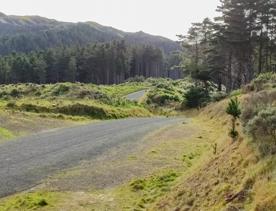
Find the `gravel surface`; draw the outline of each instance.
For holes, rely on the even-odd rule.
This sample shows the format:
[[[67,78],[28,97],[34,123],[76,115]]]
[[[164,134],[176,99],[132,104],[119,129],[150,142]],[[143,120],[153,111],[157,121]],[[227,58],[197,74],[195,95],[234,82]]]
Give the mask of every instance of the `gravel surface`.
[[[140,90],[142,91],[135,92],[130,94],[126,96],[127,99],[133,101],[138,101],[146,94],[147,90]]]
[[[128,119],[107,121],[86,125],[37,134],[5,143],[0,145],[0,198],[20,191],[28,189],[39,184],[44,179],[57,172],[77,165],[81,162],[86,160],[95,159],[110,149],[122,146],[127,143],[130,147],[132,143],[133,146],[147,134],[161,127],[167,126],[184,120],[177,118],[170,118],[157,117],[153,118]]]

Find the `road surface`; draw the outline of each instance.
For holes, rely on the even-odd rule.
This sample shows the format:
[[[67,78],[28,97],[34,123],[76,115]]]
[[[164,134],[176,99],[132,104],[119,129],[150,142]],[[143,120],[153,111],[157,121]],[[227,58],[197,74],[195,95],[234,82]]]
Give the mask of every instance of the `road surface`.
[[[127,99],[131,101],[138,101],[146,94],[147,90],[140,90],[142,91],[135,92],[130,94],[126,96]]]
[[[61,170],[76,166],[82,161],[89,160],[96,158],[109,149],[126,145],[130,146],[134,146],[148,133],[156,129],[182,121],[184,119],[176,118],[171,118],[156,117],[152,118],[128,119],[107,121],[81,126],[37,134],[1,144],[0,147],[0,198],[27,189],[39,184],[42,180],[55,173]],[[127,152],[127,148],[124,150]]]

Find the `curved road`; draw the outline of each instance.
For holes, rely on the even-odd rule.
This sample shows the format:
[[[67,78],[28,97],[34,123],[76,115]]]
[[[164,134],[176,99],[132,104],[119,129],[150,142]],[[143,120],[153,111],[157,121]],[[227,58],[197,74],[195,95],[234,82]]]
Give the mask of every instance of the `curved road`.
[[[43,179],[60,170],[78,165],[82,161],[88,160],[96,158],[109,149],[122,146],[126,143],[128,147],[134,147],[141,138],[150,132],[161,127],[171,125],[182,120],[178,118],[168,118],[157,117],[153,118],[128,119],[107,121],[76,127],[38,134],[5,143],[0,145],[0,198],[32,187],[40,183]],[[127,147],[124,151],[128,152]]]
[[[138,101],[146,94],[147,90],[140,90],[142,91],[138,91],[127,95],[126,98],[127,99],[131,101]]]

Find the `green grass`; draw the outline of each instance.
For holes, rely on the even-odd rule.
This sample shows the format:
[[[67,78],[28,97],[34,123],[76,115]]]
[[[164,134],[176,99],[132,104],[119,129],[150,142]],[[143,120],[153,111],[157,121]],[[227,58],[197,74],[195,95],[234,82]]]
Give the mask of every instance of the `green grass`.
[[[127,100],[124,97],[126,94],[147,88],[147,83],[127,83],[119,85],[105,86],[97,86],[92,84],[70,83],[59,83],[61,84],[46,85],[28,84],[6,85],[0,86],[0,91],[1,107],[6,109],[24,112],[40,113],[46,116],[51,116],[49,114],[61,115],[65,117],[68,116],[79,116],[94,119],[114,119],[130,117],[135,117],[150,116],[150,112],[141,105]]]
[[[19,210],[22,211],[36,210],[40,209],[49,210],[49,209],[53,203],[54,204],[59,196],[60,195],[56,193],[52,193],[48,192],[48,193],[39,192],[37,193],[28,193],[22,194],[9,198],[5,199],[0,202],[0,210],[3,211]]]
[[[172,183],[176,180],[179,175],[175,172],[173,171],[169,171],[160,175],[156,176],[152,176],[148,178],[142,179],[138,179],[130,183],[130,188],[132,192],[141,192],[138,194],[143,196],[137,201],[133,207],[134,210],[137,209],[145,208],[150,204],[154,202],[157,198],[163,195],[170,190]]]
[[[1,138],[6,139],[10,139],[14,137],[13,133],[8,130],[4,128],[0,127],[0,140]]]

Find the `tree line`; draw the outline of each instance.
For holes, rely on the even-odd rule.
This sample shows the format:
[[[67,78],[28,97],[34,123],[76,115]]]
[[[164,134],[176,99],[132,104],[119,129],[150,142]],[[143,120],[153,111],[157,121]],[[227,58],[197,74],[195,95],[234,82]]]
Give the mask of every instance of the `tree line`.
[[[146,45],[140,45],[132,46],[126,45],[124,41],[115,41],[108,43],[104,43],[92,44],[85,47],[65,47],[53,49],[49,49],[44,51],[34,51],[30,53],[14,53],[0,57],[0,84],[15,83],[28,83],[26,82],[37,83],[78,82],[101,84],[112,84],[124,82],[128,78],[137,76],[152,77],[164,77],[168,76],[168,71],[169,65],[165,61],[165,57],[160,49]]]
[[[249,82],[257,75],[263,72],[270,71],[275,71],[276,67],[276,0],[220,0],[220,6],[216,9],[221,15],[213,20],[206,18],[200,23],[193,23],[187,35],[181,35],[179,36],[183,44],[182,61],[182,66],[193,78],[197,79],[207,86],[209,80],[218,85],[220,91],[224,86],[228,92],[232,90],[236,89]]]

